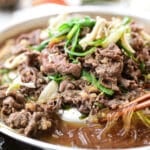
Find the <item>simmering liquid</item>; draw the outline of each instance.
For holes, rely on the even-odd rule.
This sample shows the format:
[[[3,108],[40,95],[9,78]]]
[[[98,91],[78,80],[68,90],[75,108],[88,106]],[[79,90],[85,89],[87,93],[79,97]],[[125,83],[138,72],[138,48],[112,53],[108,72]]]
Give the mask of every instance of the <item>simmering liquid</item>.
[[[122,129],[122,125],[121,123],[114,126],[108,133],[104,134],[103,131],[103,126],[95,124],[96,125],[86,125],[76,124],[65,122],[61,122],[56,128],[52,135],[41,135],[40,140],[50,143],[57,144],[74,147],[87,148],[128,148],[142,146],[146,145],[150,145],[150,130],[146,127],[142,125],[138,124],[135,126],[130,128],[132,129],[127,133],[123,135]]]

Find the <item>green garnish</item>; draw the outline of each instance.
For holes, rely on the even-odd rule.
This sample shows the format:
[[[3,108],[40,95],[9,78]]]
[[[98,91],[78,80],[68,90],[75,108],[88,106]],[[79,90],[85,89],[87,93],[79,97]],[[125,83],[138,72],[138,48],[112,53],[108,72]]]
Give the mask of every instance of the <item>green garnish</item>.
[[[81,120],[82,120],[88,117],[88,115],[87,114],[83,114],[78,118]]]
[[[102,103],[98,102],[96,102],[93,104],[101,109],[105,107]]]
[[[108,95],[113,95],[114,93],[114,91],[108,88],[107,88],[100,83],[101,82],[97,80],[95,76],[91,73],[88,72],[84,70],[82,72],[82,77],[84,78],[89,82],[95,87],[101,91],[102,92]]]
[[[146,72],[145,69],[146,71],[145,67],[146,67],[144,62],[140,62],[142,63],[139,63],[139,67],[142,73],[145,73]]]
[[[55,75],[50,75],[46,76],[48,77],[48,79],[56,81],[58,83],[59,83],[63,80],[64,80],[65,77],[60,74],[53,74]]]
[[[89,17],[85,17],[83,18],[75,18],[71,19],[68,21],[60,25],[56,31],[54,32],[50,32],[50,34],[49,39],[45,40],[46,41],[41,42],[41,44],[37,46],[33,46],[33,48],[32,49],[40,52],[47,46],[50,41],[58,37],[65,35],[67,35],[66,43],[68,40],[70,44],[71,42],[71,51],[74,51],[77,45],[78,41],[79,33],[80,33],[80,29],[84,27],[93,27],[95,23],[95,20],[94,20]]]
[[[94,47],[84,52],[76,52],[70,51],[65,45],[65,52],[73,56],[77,56],[82,57],[89,55],[96,51],[96,47]]]
[[[48,39],[40,43],[40,45],[36,46],[35,45],[32,49],[40,52],[47,46],[50,41],[50,39]]]
[[[63,110],[68,110],[72,108],[71,105],[67,104],[63,104],[62,107]]]
[[[3,75],[9,73],[10,70],[6,69],[0,69],[0,74]]]

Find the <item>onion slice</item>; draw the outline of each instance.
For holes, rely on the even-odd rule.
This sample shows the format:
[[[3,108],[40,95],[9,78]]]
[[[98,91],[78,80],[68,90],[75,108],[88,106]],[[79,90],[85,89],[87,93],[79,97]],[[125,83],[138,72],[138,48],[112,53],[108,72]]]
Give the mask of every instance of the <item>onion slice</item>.
[[[82,114],[75,108],[71,108],[67,110],[60,110],[59,109],[58,114],[63,121],[71,122],[78,123],[85,123],[87,119],[88,118],[81,119]]]
[[[57,95],[58,89],[58,83],[55,81],[53,80],[48,83],[48,84],[41,93],[39,97],[37,102],[40,103],[44,103],[53,98]]]

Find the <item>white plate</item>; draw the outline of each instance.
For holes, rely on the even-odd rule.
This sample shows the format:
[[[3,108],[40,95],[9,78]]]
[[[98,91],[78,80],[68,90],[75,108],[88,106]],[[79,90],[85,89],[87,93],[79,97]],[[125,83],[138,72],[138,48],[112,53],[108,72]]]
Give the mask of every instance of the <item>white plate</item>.
[[[51,15],[45,14],[41,16],[37,16],[33,18],[32,17],[28,19],[19,21],[10,25],[6,28],[1,31],[0,32],[0,44],[6,40],[7,39],[17,35],[23,32],[39,27],[46,26],[48,22],[48,19],[55,14],[54,12],[52,16],[52,13]],[[68,9],[67,7],[67,12],[73,14],[75,13],[89,15],[94,16],[92,17],[99,15],[103,17],[109,18],[113,16],[131,16],[135,20],[140,23],[144,25],[147,30],[149,29],[150,21],[150,20],[143,17],[140,17],[134,16],[128,13],[120,13],[116,11],[101,9],[99,8],[101,7],[77,7],[73,9],[69,7]],[[47,149],[56,149],[67,150],[78,149],[78,150],[81,148],[72,148],[66,147],[59,145],[50,144],[45,142],[43,142],[30,138],[24,136],[17,133],[5,126],[0,126],[0,132],[9,136],[17,140],[36,146],[40,148]],[[145,147],[131,148],[129,149],[131,150],[150,150],[150,146],[143,146]]]

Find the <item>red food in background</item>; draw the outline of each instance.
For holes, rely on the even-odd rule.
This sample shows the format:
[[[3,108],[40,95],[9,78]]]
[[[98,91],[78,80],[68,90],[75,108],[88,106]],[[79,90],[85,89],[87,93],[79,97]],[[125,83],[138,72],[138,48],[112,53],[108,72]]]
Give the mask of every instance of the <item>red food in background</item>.
[[[67,5],[64,0],[33,0],[32,3],[32,5],[38,5],[48,3],[53,3],[63,5]]]

